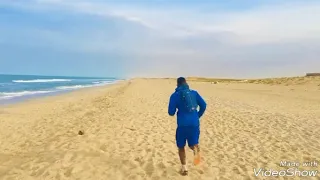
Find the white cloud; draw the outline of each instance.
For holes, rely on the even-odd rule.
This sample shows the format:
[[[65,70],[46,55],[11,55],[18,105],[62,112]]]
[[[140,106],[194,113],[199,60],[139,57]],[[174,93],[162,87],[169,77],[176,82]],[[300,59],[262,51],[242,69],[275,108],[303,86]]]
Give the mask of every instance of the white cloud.
[[[60,32],[41,33],[44,38],[47,34],[50,42],[54,42],[55,46],[70,47],[78,48],[82,51],[101,52],[117,51],[127,55],[131,59],[128,63],[128,72],[136,73],[143,70],[142,74],[159,74],[157,75],[188,73],[192,75],[200,74],[205,75],[210,75],[236,76],[241,74],[245,76],[256,75],[260,73],[268,74],[273,69],[288,68],[282,72],[289,74],[297,71],[301,73],[320,65],[315,59],[320,55],[320,3],[304,3],[276,4],[242,11],[226,12],[221,11],[203,12],[197,7],[184,6],[171,8],[138,6],[128,6],[121,4],[95,1],[37,0],[30,4],[18,2],[10,5],[19,8],[34,11],[57,13],[61,11],[81,15],[91,15],[106,19],[106,21],[113,19],[119,31],[110,33],[107,29],[113,27],[93,27],[86,33],[75,32],[71,35]],[[116,36],[112,41],[108,36]],[[195,67],[195,62],[202,62]]]
[[[238,35],[243,36],[243,40],[248,39],[246,40],[257,42],[279,42],[297,40],[301,39],[316,38],[320,38],[320,3],[318,4],[305,5],[293,6],[286,6],[264,9],[257,10],[237,15],[230,21],[224,24],[224,28],[233,32],[236,32]]]
[[[29,5],[29,7],[37,8],[60,8],[64,10],[93,15],[119,18],[139,24],[158,33],[160,32],[164,35],[174,35],[178,37],[191,36],[212,33],[229,32],[238,36],[241,40],[246,41],[249,39],[258,43],[263,42],[290,40],[292,39],[320,37],[320,3],[296,3],[267,6],[245,11],[227,12],[220,11],[216,12],[202,12],[195,7],[182,7],[174,9],[169,7],[168,8],[160,7],[160,8],[141,6],[126,6],[122,4],[104,2],[98,1],[42,0],[35,0],[36,4]]]

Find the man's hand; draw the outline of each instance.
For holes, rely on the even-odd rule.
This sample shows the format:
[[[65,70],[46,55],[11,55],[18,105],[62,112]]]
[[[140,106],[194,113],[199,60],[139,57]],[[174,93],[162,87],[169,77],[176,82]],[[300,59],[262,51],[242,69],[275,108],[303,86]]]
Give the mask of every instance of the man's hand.
[[[203,115],[206,109],[207,104],[206,103],[203,99],[198,93],[197,91],[197,101],[199,105],[200,109],[198,112],[199,119],[202,115]]]

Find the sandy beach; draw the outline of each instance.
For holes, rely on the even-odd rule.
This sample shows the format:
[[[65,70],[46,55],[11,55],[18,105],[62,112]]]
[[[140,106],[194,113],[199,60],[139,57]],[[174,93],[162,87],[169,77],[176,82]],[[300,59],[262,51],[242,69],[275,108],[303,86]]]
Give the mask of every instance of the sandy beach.
[[[288,169],[279,165],[281,161],[300,162],[299,170],[320,170],[320,165],[312,167],[303,167],[302,162],[320,161],[320,78],[312,78],[315,80],[302,84],[306,80],[288,81],[284,83],[265,83],[261,82],[245,83],[227,82],[215,84],[208,82],[193,81],[189,83],[191,88],[196,90],[201,94],[208,104],[207,110],[201,121],[201,128],[200,145],[202,152],[202,163],[196,167],[192,163],[192,151],[188,149],[187,156],[189,175],[184,177],[179,174],[180,164],[175,141],[176,117],[170,117],[167,112],[169,97],[175,88],[176,82],[170,79],[134,79],[109,86],[82,90],[62,95],[37,99],[14,105],[0,107],[0,180],[116,180],[124,179],[133,180],[137,179],[166,180],[199,180],[228,179],[232,180],[261,179],[320,179],[320,171],[316,177],[271,177],[255,176],[254,169],[264,168],[277,170]],[[84,131],[84,135],[78,135],[79,130]]]

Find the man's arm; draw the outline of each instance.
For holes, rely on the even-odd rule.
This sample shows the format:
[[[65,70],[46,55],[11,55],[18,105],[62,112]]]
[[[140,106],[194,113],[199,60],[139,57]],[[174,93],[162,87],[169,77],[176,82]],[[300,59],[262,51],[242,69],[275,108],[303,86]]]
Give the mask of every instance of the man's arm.
[[[199,119],[201,117],[202,117],[206,109],[207,104],[206,103],[202,97],[197,93],[199,92],[196,92],[197,102],[200,108],[198,112]]]
[[[168,109],[168,113],[170,116],[174,116],[176,112],[176,99],[173,93],[170,97]]]

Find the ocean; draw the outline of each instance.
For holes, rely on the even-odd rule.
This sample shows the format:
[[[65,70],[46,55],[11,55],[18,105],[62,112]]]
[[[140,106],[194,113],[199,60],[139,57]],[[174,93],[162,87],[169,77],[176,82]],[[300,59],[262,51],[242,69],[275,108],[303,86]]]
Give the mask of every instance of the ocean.
[[[116,78],[82,77],[45,76],[27,75],[0,75],[0,104],[3,104],[17,102],[36,97],[53,95],[57,94],[71,91],[79,89],[98,86],[102,86],[115,83],[121,80]]]

